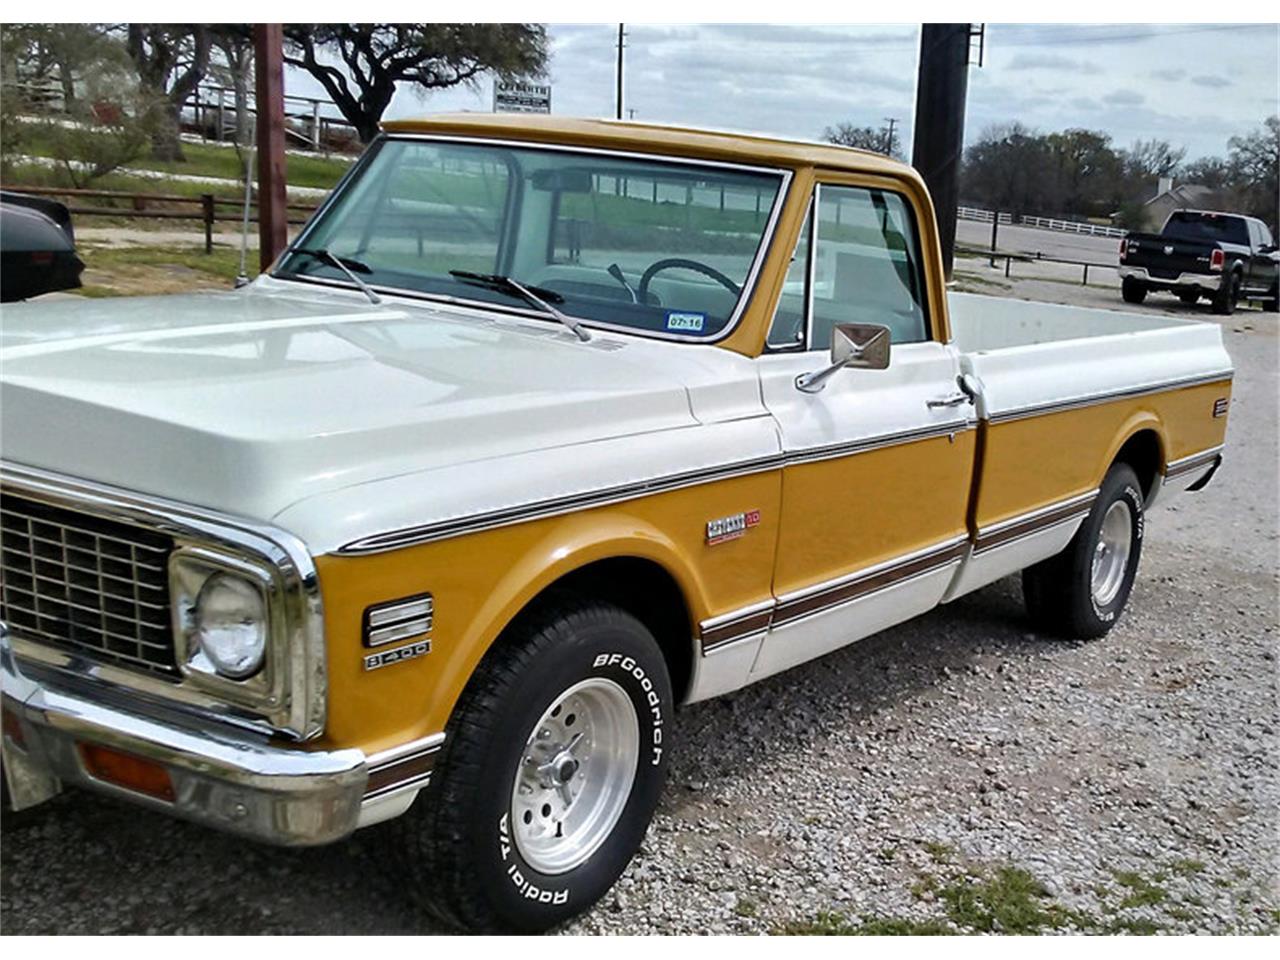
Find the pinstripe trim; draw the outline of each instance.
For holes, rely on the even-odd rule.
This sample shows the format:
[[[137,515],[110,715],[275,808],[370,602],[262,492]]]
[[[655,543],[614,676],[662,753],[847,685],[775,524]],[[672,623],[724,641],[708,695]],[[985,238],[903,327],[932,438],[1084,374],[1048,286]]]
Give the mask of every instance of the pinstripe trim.
[[[974,554],[979,555],[989,550],[1040,532],[1050,527],[1085,517],[1099,493],[1096,489],[1086,493],[986,527],[979,528],[974,539]]]
[[[989,421],[993,424],[1112,402],[1117,400],[1155,394],[1175,389],[1232,380],[1234,370],[1228,369],[1217,373],[1181,378],[1146,386],[1115,391],[1074,399],[1033,405],[1000,412],[991,416]]]
[[[1207,467],[1223,453],[1224,446],[1221,445],[1171,462],[1166,465],[1163,472],[1166,480],[1174,479],[1199,468]]]
[[[706,620],[700,624],[700,639],[703,655],[744,638],[762,633],[769,628],[776,602],[771,598],[760,603],[733,611],[728,614]]]
[[[781,468],[786,460],[780,453],[730,464],[651,479],[502,509],[374,535],[340,547],[336,552],[342,554],[366,554],[404,547],[562,514],[712,482]]]
[[[843,457],[891,446],[951,435],[974,426],[974,421],[957,421],[949,424],[885,435],[849,443],[809,448],[788,454],[779,453],[744,461],[675,474],[501,509],[372,535],[341,546],[335,553],[346,555],[369,554],[558,515],[732,478],[780,469],[790,465]]]
[[[808,587],[772,601],[756,604],[701,622],[699,636],[703,655],[707,655],[743,639],[760,634],[773,627],[781,626],[841,607],[888,588],[944,568],[958,561],[967,549],[968,538],[959,537],[848,575]]]
[[[815,462],[843,457],[886,447],[950,436],[976,427],[976,421],[970,418],[939,425],[931,425],[921,428],[852,441],[800,449],[786,454],[787,465]]]

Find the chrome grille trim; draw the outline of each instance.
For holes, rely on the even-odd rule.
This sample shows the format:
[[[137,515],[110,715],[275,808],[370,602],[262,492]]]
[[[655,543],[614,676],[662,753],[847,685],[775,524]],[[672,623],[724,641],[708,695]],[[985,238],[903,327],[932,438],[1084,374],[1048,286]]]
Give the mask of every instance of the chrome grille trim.
[[[172,539],[102,519],[94,521],[72,511],[10,494],[0,499],[0,619],[16,632],[59,647],[111,662],[123,663],[154,674],[175,678],[178,674],[171,637],[166,560],[173,547]]]
[[[104,578],[96,579],[97,558],[73,546],[71,562],[80,576],[96,573],[90,601],[80,593],[68,599],[93,609],[104,594],[129,603],[131,609],[160,612],[134,602],[165,606],[164,643],[169,650],[174,639],[169,608],[168,553],[209,548],[269,570],[273,632],[269,667],[272,689],[251,689],[252,684],[210,683],[179,666],[173,676],[145,668],[149,646],[113,660],[73,645],[56,643],[53,638],[10,622],[9,636],[15,655],[25,663],[58,672],[71,682],[91,684],[108,693],[271,735],[283,734],[301,741],[323,733],[327,704],[327,679],[322,602],[314,561],[303,543],[291,534],[268,524],[0,460],[0,502],[13,496],[74,515],[68,524],[72,539],[101,529]],[[61,547],[61,534],[44,530],[36,542],[18,546],[22,552],[39,556],[41,544]],[[159,579],[142,578],[143,582],[164,585],[160,591],[134,590],[130,581],[144,567]],[[47,577],[71,576],[72,566],[63,568],[60,555],[55,570],[41,571]],[[30,609],[22,599],[10,598],[19,607]],[[138,544],[138,554],[126,550],[131,542]],[[109,628],[120,634],[119,623]]]

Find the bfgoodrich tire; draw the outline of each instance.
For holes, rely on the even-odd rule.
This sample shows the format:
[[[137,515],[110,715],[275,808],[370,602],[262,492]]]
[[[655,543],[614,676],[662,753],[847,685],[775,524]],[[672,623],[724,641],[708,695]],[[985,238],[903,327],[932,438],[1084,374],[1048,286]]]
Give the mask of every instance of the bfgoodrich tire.
[[[1032,622],[1044,633],[1070,638],[1092,639],[1104,635],[1115,625],[1126,605],[1139,563],[1144,529],[1143,494],[1137,476],[1127,464],[1116,464],[1109,470],[1089,514],[1067,547],[1059,554],[1023,571],[1024,600]]]
[[[530,611],[486,657],[456,707],[430,786],[387,833],[395,856],[425,908],[453,926],[482,931],[536,932],[546,930],[589,908],[613,885],[642,841],[663,787],[667,765],[666,737],[673,707],[668,671],[655,639],[635,617],[611,605],[565,596]]]

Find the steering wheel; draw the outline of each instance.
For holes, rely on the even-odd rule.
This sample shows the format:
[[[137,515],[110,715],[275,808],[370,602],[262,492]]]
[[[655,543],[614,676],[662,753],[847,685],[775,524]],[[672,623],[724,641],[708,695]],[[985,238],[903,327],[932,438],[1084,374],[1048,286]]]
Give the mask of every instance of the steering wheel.
[[[728,277],[714,268],[694,260],[679,258],[665,258],[655,262],[644,271],[637,289],[637,296],[640,303],[647,303],[648,287],[653,277],[660,271],[675,268],[683,268],[704,274],[727,288],[735,297],[739,296],[741,288]]]

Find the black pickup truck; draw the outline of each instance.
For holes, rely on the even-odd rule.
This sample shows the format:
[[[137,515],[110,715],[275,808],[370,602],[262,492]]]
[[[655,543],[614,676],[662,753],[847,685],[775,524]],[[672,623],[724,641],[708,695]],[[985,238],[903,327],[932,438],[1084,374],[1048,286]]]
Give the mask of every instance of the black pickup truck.
[[[1276,312],[1280,303],[1280,253],[1268,227],[1256,218],[1228,213],[1188,210],[1173,211],[1160,234],[1130,233],[1121,241],[1119,257],[1123,299],[1129,303],[1141,303],[1152,289],[1173,292],[1186,304],[1195,304],[1202,296],[1211,299],[1215,313],[1231,314],[1241,299],[1262,301],[1266,310]]]

